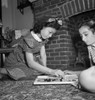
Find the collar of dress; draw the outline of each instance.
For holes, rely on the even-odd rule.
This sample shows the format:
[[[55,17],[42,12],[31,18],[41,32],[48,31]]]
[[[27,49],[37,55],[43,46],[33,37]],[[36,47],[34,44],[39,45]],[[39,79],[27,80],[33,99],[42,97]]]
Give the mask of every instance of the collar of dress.
[[[37,42],[42,42],[42,40],[37,36],[39,35],[35,34],[32,30],[31,33],[35,40],[39,41]]]

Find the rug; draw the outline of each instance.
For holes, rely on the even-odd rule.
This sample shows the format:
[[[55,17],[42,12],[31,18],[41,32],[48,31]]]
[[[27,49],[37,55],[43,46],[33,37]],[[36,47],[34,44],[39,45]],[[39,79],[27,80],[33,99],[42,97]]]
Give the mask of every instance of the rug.
[[[9,80],[4,80],[0,81],[0,100],[95,100],[95,94],[91,93],[81,90],[80,90],[73,86],[69,85],[35,85],[33,84],[35,77],[34,79],[28,80],[21,80],[17,81]]]

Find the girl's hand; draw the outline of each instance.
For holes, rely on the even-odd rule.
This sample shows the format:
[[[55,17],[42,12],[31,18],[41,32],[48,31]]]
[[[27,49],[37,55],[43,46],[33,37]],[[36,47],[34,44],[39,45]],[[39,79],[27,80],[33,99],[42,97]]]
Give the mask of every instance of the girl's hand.
[[[64,73],[66,75],[73,75],[74,74],[79,75],[81,71],[73,71],[65,70]]]
[[[67,74],[74,74],[74,72],[73,71],[65,70],[64,73]]]
[[[54,69],[52,74],[55,76],[59,77],[63,77],[64,79],[64,75],[65,75],[63,71],[58,69],[55,70]]]

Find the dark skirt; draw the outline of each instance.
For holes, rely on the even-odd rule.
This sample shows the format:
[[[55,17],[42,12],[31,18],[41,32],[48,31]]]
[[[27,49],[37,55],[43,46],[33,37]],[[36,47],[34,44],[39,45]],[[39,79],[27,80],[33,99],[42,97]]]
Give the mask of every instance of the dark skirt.
[[[6,59],[6,60],[5,64],[4,69],[5,67],[8,73],[8,77],[9,75],[12,79],[16,80],[20,79],[24,78],[23,79],[25,78],[26,79],[28,79],[34,76],[34,75],[38,75],[41,74],[41,73],[28,66],[26,60],[25,62],[24,57],[22,57],[21,53],[18,57],[17,55],[15,56],[12,52],[9,56],[9,59]],[[40,56],[34,56],[34,60],[38,63],[42,64],[41,61]]]

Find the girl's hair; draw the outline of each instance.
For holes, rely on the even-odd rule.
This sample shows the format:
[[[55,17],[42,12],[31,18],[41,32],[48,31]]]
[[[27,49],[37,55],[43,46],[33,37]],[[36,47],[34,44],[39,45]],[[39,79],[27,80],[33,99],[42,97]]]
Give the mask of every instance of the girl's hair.
[[[32,31],[33,30],[35,33],[39,33],[40,35],[40,31],[45,27],[51,27],[56,29],[57,30],[61,29],[60,28],[61,25],[62,27],[62,20],[57,18],[49,18],[48,21],[44,22],[39,22],[35,23],[34,27],[33,28],[33,29],[29,31]]]
[[[91,21],[86,22],[79,27],[80,28],[84,26],[85,26],[89,27],[92,31],[95,31],[95,22],[93,20],[89,20]]]

